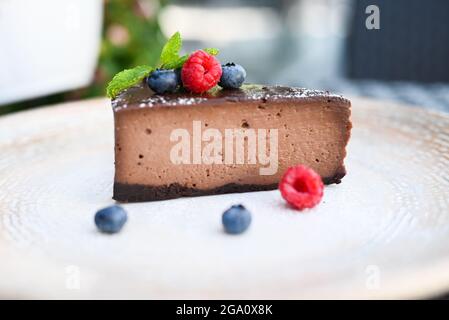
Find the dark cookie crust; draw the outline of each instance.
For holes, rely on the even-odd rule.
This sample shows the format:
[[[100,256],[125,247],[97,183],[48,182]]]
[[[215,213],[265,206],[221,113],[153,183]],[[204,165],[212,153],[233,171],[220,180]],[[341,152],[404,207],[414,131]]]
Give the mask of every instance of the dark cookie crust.
[[[247,184],[238,184],[232,183],[221,186],[217,188],[203,190],[194,188],[186,187],[176,183],[162,186],[151,186],[135,184],[125,184],[115,182],[113,190],[113,199],[122,203],[133,202],[155,201],[173,199],[183,197],[188,197],[223,194],[230,193],[237,193],[257,191],[264,191],[273,190],[278,188],[278,184],[261,185]],[[334,176],[323,178],[324,184],[339,184],[346,173],[345,169],[343,166]]]

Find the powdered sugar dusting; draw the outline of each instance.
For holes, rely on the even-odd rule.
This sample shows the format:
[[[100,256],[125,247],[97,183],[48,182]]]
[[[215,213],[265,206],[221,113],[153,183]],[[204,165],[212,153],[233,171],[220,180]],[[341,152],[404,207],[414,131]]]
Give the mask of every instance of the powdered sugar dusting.
[[[183,92],[172,94],[158,95],[153,92],[145,85],[141,85],[130,88],[122,92],[116,99],[112,100],[112,108],[116,111],[133,107],[145,108],[148,107],[182,106],[197,105],[208,102],[233,102],[256,101],[266,102],[268,101],[298,99],[318,99],[346,100],[340,95],[332,94],[327,91],[313,90],[308,89],[282,86],[267,86],[246,84],[240,90],[232,90],[214,89],[209,92],[199,95]]]

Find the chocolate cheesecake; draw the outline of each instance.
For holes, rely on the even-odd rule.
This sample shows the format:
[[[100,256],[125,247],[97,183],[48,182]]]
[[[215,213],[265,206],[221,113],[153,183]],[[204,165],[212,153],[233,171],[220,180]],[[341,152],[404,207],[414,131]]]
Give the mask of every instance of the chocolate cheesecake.
[[[182,91],[161,95],[156,94],[144,84],[130,88],[120,93],[112,102],[115,124],[115,177],[113,199],[122,202],[153,201],[183,197],[275,189],[284,171],[291,166],[302,164],[314,169],[326,184],[339,183],[346,173],[343,161],[346,155],[346,146],[350,136],[350,101],[341,96],[319,91],[279,86],[245,85],[235,90],[214,89],[200,95]]]

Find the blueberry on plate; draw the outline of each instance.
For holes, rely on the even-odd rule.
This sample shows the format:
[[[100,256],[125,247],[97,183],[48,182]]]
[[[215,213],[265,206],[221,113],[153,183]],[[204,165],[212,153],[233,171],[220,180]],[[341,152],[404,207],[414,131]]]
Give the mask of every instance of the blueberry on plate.
[[[150,88],[155,92],[159,94],[170,93],[174,92],[179,87],[181,83],[180,72],[172,69],[168,70],[163,70],[159,69],[152,72],[147,79],[147,83]]]
[[[127,220],[127,214],[125,210],[121,207],[116,205],[112,205],[114,206],[107,207],[100,210],[95,214],[95,223],[97,227],[101,232],[108,233],[116,233],[120,231]]]
[[[239,234],[245,231],[249,226],[251,222],[251,214],[243,205],[239,204],[240,205],[234,205],[224,212],[222,216],[222,222],[226,233],[233,234]]]
[[[218,84],[223,88],[228,89],[236,89],[240,87],[245,80],[246,76],[246,72],[244,68],[240,65],[232,63],[228,63],[222,66],[222,74],[220,80]]]

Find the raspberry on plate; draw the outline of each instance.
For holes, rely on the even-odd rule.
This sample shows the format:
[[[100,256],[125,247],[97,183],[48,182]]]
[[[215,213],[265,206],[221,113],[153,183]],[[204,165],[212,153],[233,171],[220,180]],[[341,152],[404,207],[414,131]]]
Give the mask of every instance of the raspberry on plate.
[[[182,82],[184,87],[194,93],[202,93],[214,87],[219,81],[222,74],[222,68],[218,60],[213,56],[202,50],[199,50],[192,53],[184,64],[181,73]]]
[[[282,197],[292,206],[300,210],[313,207],[319,203],[322,199],[324,186],[321,177],[316,172],[309,168],[301,165],[288,168],[284,174],[279,185],[279,187]]]

